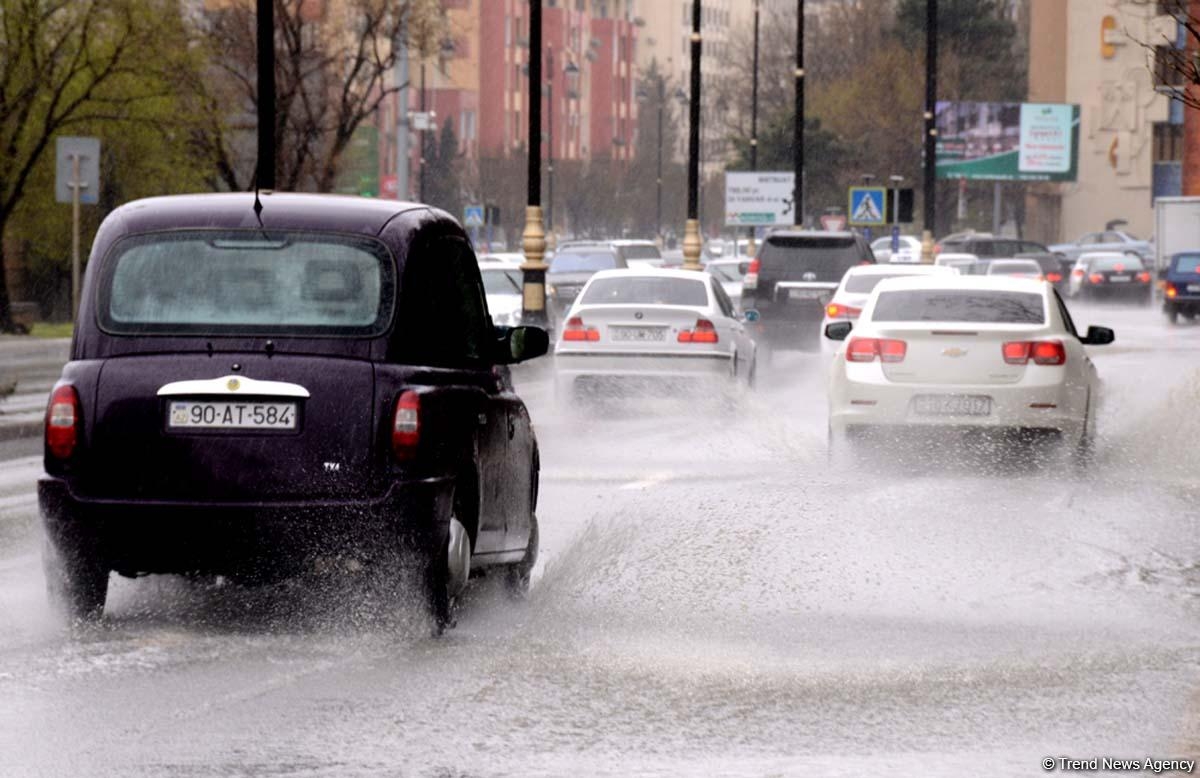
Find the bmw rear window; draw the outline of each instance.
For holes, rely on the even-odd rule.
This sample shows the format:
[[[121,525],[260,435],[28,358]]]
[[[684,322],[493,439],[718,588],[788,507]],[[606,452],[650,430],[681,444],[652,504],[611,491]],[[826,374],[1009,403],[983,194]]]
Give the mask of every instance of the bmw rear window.
[[[1046,316],[1043,296],[1035,293],[965,289],[942,289],[938,290],[910,290],[880,293],[872,315],[872,322],[940,322],[1018,324],[1045,324]]]
[[[150,233],[122,240],[109,256],[100,287],[99,308],[102,328],[116,334],[285,334],[370,336],[382,333],[390,323],[395,293],[394,273],[388,252],[379,242],[359,237],[306,232],[220,231]]]
[[[589,285],[582,299],[584,305],[669,305],[703,307],[708,305],[706,281],[671,278],[629,276],[596,279]]]

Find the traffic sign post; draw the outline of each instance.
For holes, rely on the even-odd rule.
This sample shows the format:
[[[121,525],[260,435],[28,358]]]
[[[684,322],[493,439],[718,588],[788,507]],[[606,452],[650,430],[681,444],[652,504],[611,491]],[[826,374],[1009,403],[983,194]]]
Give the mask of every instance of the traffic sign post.
[[[887,188],[882,187],[849,187],[849,201],[848,220],[851,225],[864,227],[877,226],[884,226],[888,223],[886,215]]]
[[[789,172],[727,172],[725,176],[725,226],[741,227],[776,226],[791,226],[794,222],[794,174]]]
[[[61,136],[56,139],[56,179],[55,186],[56,202],[72,204],[72,320],[76,319],[78,315],[81,281],[80,232],[80,204],[98,204],[99,180],[100,143],[99,138]]]
[[[894,223],[891,229],[891,251],[893,256],[899,252],[900,244],[900,229],[899,225]]]
[[[469,205],[464,207],[464,214],[463,221],[465,226],[470,227],[479,227],[483,226],[485,222],[484,215],[485,213],[483,205]]]

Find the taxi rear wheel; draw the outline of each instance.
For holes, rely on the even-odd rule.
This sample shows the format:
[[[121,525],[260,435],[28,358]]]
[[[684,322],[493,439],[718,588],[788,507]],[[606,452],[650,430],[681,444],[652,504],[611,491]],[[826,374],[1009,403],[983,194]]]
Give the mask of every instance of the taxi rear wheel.
[[[71,621],[94,621],[101,618],[107,597],[109,570],[84,543],[65,541],[62,549],[48,538],[43,538],[42,561],[48,599],[52,607]]]

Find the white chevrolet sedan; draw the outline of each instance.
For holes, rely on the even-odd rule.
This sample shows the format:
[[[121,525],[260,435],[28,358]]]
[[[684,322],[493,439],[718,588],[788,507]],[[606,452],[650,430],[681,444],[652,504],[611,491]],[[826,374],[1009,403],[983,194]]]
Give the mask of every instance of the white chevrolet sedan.
[[[583,396],[603,401],[628,392],[665,396],[679,390],[693,390],[711,396],[754,385],[756,346],[719,281],[710,274],[691,271],[639,268],[597,272],[591,277],[566,314],[555,348],[556,392],[561,401]]]
[[[829,371],[829,420],[831,444],[847,434],[882,428],[892,431],[913,427],[991,428],[1057,435],[1082,455],[1088,451],[1099,397],[1099,377],[1083,346],[1112,343],[1113,330],[1091,326],[1084,337],[1077,335],[1068,311],[1051,284],[1040,281],[991,277],[939,276],[888,279],[877,285],[856,323],[837,322],[826,328],[826,337],[841,341]]]

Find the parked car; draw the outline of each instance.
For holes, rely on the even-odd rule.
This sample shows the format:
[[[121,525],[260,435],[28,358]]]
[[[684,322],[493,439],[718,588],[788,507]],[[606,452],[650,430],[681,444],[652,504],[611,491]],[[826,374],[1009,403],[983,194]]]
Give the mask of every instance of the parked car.
[[[488,315],[477,262],[462,226],[440,210],[387,200],[292,194],[257,195],[230,193],[152,198],[116,208],[99,227],[87,267],[69,359],[51,393],[46,416],[44,467],[37,493],[47,541],[43,559],[50,598],[73,618],[94,619],[103,612],[111,571],[129,577],[161,573],[212,574],[250,583],[301,572],[326,555],[348,555],[400,574],[406,561],[415,569],[437,633],[451,623],[453,602],[474,566],[504,570],[513,592],[525,589],[537,552],[538,448],[525,405],[496,367],[533,358],[547,351],[547,333],[532,327],[493,327]]]
[[[1133,254],[1110,252],[1097,252],[1082,255],[1071,271],[1068,291],[1071,296],[1093,299],[1121,300],[1148,303],[1153,295],[1153,277],[1139,257]]]
[[[481,265],[480,272],[486,297],[487,306],[494,324],[502,326],[514,326],[520,323],[523,307],[523,275],[521,270],[514,266],[505,266],[500,263]]]
[[[1164,289],[1164,312],[1171,324],[1175,324],[1180,314],[1190,321],[1200,314],[1200,253],[1180,253],[1172,256],[1170,264],[1166,269]]]
[[[1135,253],[1144,259],[1148,259],[1153,256],[1153,248],[1151,242],[1139,239],[1127,232],[1116,230],[1107,230],[1099,232],[1086,233],[1073,242],[1051,245],[1048,250],[1062,255],[1072,261],[1076,260],[1085,253],[1102,252]]]
[[[989,233],[962,233],[943,237],[935,246],[935,254],[939,255],[944,252],[965,253],[973,254],[980,259],[1011,258],[1019,255],[1029,257],[1036,255],[1053,255],[1052,251],[1040,243],[1012,238],[996,237]]]
[[[631,392],[660,392],[663,386],[704,396],[726,395],[743,387],[753,386],[756,373],[756,345],[719,282],[711,275],[691,271],[640,268],[595,273],[569,310],[555,347],[556,396],[565,403],[579,398],[605,400]]]
[[[831,446],[845,438],[885,430],[892,436],[914,429],[977,429],[1016,431],[1022,434],[1059,436],[1086,463],[1101,392],[1096,370],[1083,347],[1111,343],[1115,336],[1108,328],[1092,327],[1080,338],[1060,296],[1047,282],[991,277],[929,276],[890,279],[877,285],[857,322],[834,322],[826,328],[826,337],[843,342],[832,362],[829,383],[829,423]]]
[[[559,320],[594,273],[603,270],[628,268],[626,260],[609,242],[570,242],[559,247],[549,267],[546,277],[547,307],[552,319]]]
[[[878,263],[921,263],[922,245],[920,238],[903,235],[899,237],[900,250],[893,256],[891,248],[892,242],[891,235],[875,239],[870,246]]]
[[[813,348],[819,343],[813,334],[846,271],[859,264],[876,264],[868,242],[860,234],[845,232],[789,231],[774,232],[765,238],[758,254],[750,263],[743,285],[742,307],[747,313],[754,311],[756,340],[772,349]]]

